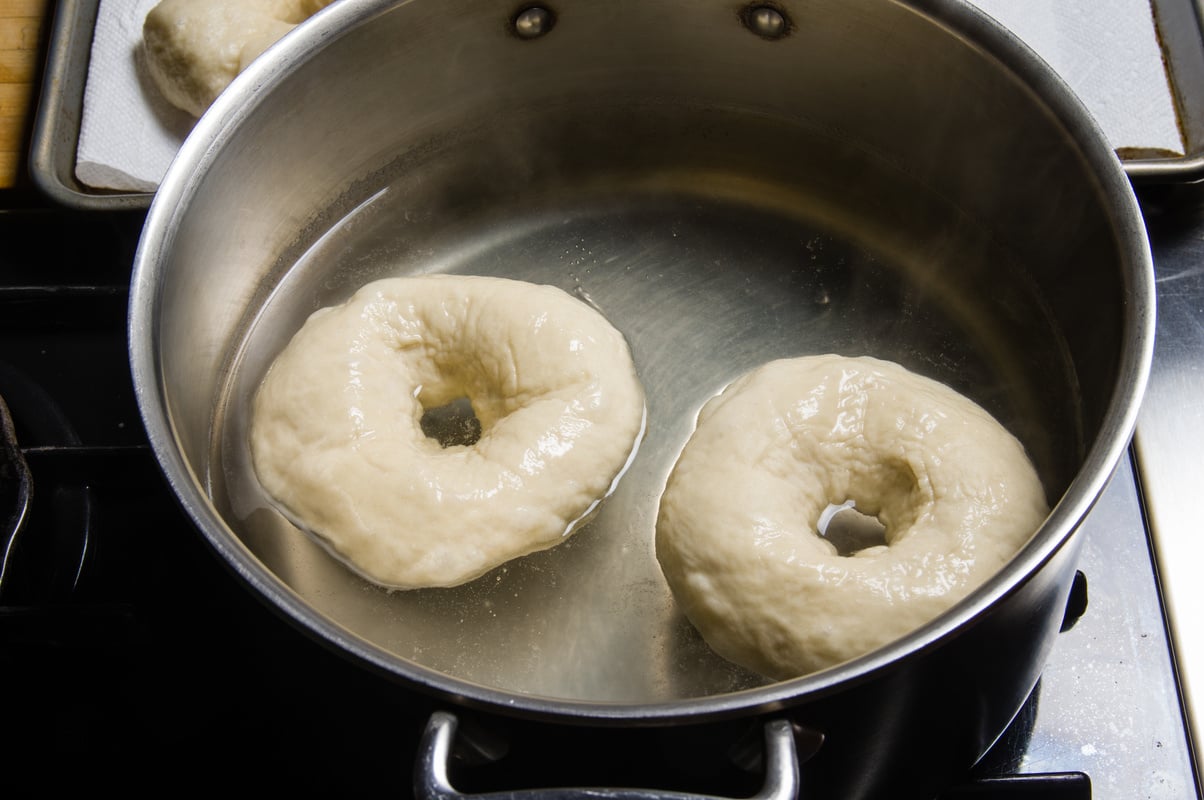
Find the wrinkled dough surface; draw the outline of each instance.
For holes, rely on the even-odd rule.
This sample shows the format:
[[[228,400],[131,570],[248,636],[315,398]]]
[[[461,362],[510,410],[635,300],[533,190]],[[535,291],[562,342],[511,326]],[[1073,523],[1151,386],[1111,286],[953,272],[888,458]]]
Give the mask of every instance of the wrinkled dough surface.
[[[741,377],[701,409],[696,428],[672,470],[658,510],[656,552],[669,585],[688,618],[716,651],[730,660],[774,679],[785,679],[835,665],[883,646],[932,620],[998,571],[1037,530],[1049,511],[1042,486],[1020,443],[982,408],[950,388],[886,361],[825,355],[771,362]],[[886,544],[842,556],[816,526],[826,507],[850,500],[885,526]]]
[[[149,11],[143,26],[143,44],[147,68],[156,86],[169,103],[199,118],[218,95],[259,55],[288,32],[335,0],[163,0]]]
[[[498,278],[433,275],[382,280],[364,286],[345,304],[315,312],[274,361],[253,400],[250,442],[255,474],[279,508],[367,578],[387,587],[410,588],[458,585],[506,561],[560,543],[610,490],[631,458],[644,426],[644,396],[624,337],[597,311],[557,288]],[[467,397],[483,430],[475,444],[443,447],[420,429],[423,413]]]

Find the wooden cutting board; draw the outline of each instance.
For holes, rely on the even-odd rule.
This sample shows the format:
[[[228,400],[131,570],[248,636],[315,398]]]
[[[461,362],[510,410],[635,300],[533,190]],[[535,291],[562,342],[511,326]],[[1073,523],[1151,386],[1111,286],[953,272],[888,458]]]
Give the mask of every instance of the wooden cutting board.
[[[36,103],[34,92],[36,78],[41,67],[43,35],[53,0],[0,0],[0,189],[15,186],[21,178],[20,172],[24,167],[33,113]]]

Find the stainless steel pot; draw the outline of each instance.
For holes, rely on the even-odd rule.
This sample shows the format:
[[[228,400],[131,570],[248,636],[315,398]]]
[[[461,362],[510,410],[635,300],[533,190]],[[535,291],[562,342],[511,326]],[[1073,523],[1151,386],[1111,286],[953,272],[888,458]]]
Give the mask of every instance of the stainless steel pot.
[[[919,792],[979,759],[1030,694],[1060,625],[1080,543],[1074,533],[1126,449],[1152,353],[1152,269],[1139,210],[1117,160],[1089,115],[1047,66],[987,17],[953,0],[791,0],[746,6],[724,0],[553,0],[542,7],[473,0],[342,0],[300,27],[247,70],[201,119],[165,178],[149,212],[136,260],[130,311],[131,363],[146,427],[167,479],[204,536],[255,592],[305,630],[363,664],[465,709],[547,725],[722,727],[770,720],[773,740],[806,729],[806,780],[843,798]],[[307,315],[375,277],[429,271],[497,274],[558,285],[593,302],[628,336],[649,397],[649,434],[619,488],[589,527],[558,548],[514,562],[461,589],[390,593],[365,585],[267,506],[247,466],[246,402],[272,357]],[[660,489],[701,403],[735,376],[769,358],[818,352],[879,355],[949,383],[995,412],[1028,446],[1055,506],[1046,524],[1004,572],[946,615],[888,648],[820,673],[771,685],[716,658],[679,614],[654,562],[651,531]],[[777,777],[791,790],[789,761]]]

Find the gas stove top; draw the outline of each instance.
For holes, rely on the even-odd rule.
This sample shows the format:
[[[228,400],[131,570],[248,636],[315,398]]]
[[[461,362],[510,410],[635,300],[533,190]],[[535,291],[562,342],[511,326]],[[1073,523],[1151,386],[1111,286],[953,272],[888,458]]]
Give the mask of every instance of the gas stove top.
[[[0,771],[9,786],[147,789],[254,787],[275,790],[411,793],[415,756],[425,724],[447,702],[383,678],[307,637],[254,596],[210,549],[174,500],[145,438],[129,374],[125,328],[129,276],[144,213],[114,194],[76,194],[73,182],[65,202],[29,189],[0,190],[0,672],[6,696],[0,716]],[[1194,521],[1204,459],[1204,189],[1189,184],[1141,187],[1158,277],[1158,341],[1149,390],[1130,453],[1084,524],[1084,551],[1067,621],[1033,695],[993,749],[970,774],[949,776],[943,798],[1179,799],[1202,796],[1198,757],[1204,633],[1191,619],[1202,603],[1196,572],[1204,557]],[[1128,139],[1130,123],[1145,137],[1152,107],[1187,135],[1172,177],[1199,178],[1204,118],[1194,99],[1204,95],[1204,61],[1196,0],[1153,0],[1158,42],[1153,63],[1173,68],[1173,87],[1135,81],[1138,92],[1107,76],[1132,74],[1139,50],[1096,30],[1129,31],[1113,10],[1148,10],[1142,0],[1049,4],[974,0],[1014,24],[1075,84],[1123,145],[1162,145]],[[591,784],[651,786],[729,796],[748,796],[760,780],[729,761],[720,744],[689,739],[672,730],[565,731],[533,748],[519,740],[495,763],[458,763],[454,779],[466,791]],[[71,176],[84,84],[97,0],[19,1],[13,7],[57,12],[48,43],[27,32],[2,39],[0,51],[12,55],[37,39],[51,51],[45,84],[54,88],[46,137],[33,143],[30,167]],[[1134,171],[1155,178],[1166,164],[1154,160]],[[1114,47],[1103,60],[1084,40]]]
[[[251,595],[203,543],[161,476],[142,429],[128,368],[125,325],[129,273],[142,219],[138,211],[80,212],[62,209],[28,194],[0,195],[0,389],[11,423],[0,469],[3,578],[0,587],[0,668],[8,694],[3,727],[5,774],[29,772],[49,785],[70,781],[131,786],[169,769],[178,785],[248,780],[275,788],[410,791],[415,751],[426,720],[441,701],[371,673],[307,638]],[[951,776],[945,797],[1184,798],[1200,796],[1172,639],[1164,608],[1166,565],[1154,560],[1161,551],[1146,500],[1160,499],[1159,440],[1141,428],[1133,450],[1086,521],[1085,549],[1070,615],[1039,685],[1015,722],[971,775]],[[482,790],[540,785],[614,783],[742,796],[757,787],[746,772],[717,765],[696,742],[672,743],[672,731],[582,732],[566,735],[560,748],[523,757],[520,747],[493,765],[461,770],[461,785]],[[1199,191],[1154,189],[1145,200],[1163,295],[1168,293],[1158,359],[1171,350],[1175,363],[1156,363],[1149,416],[1166,403],[1165,381],[1204,372],[1204,346],[1181,353],[1204,329],[1204,208]],[[44,771],[46,757],[73,769]]]

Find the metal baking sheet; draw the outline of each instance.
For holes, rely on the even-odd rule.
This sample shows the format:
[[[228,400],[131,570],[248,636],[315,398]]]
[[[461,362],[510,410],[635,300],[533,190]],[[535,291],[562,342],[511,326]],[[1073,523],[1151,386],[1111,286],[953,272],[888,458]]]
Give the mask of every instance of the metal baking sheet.
[[[56,201],[66,206],[88,210],[140,209],[148,207],[153,194],[111,191],[85,186],[75,176],[76,157],[93,34],[100,0],[58,0],[48,43],[46,66],[40,102],[33,130],[29,163],[33,180],[38,187]]]
[[[35,183],[53,199],[69,207],[98,210],[147,208],[154,194],[97,189],[82,184],[74,175],[92,39],[100,0],[58,0],[49,41],[44,84],[32,138],[30,167]],[[1204,179],[1204,29],[1201,25],[1203,0],[1151,0],[1154,19],[1163,50],[1186,153],[1181,155],[1123,149],[1118,152],[1128,175],[1136,182],[1191,182]]]
[[[1201,0],[1151,0],[1157,33],[1163,50],[1172,95],[1185,148],[1185,154],[1168,157],[1151,154],[1120,152],[1126,171],[1134,181],[1151,182],[1193,182],[1204,178],[1204,37],[1201,22],[1204,10]]]

